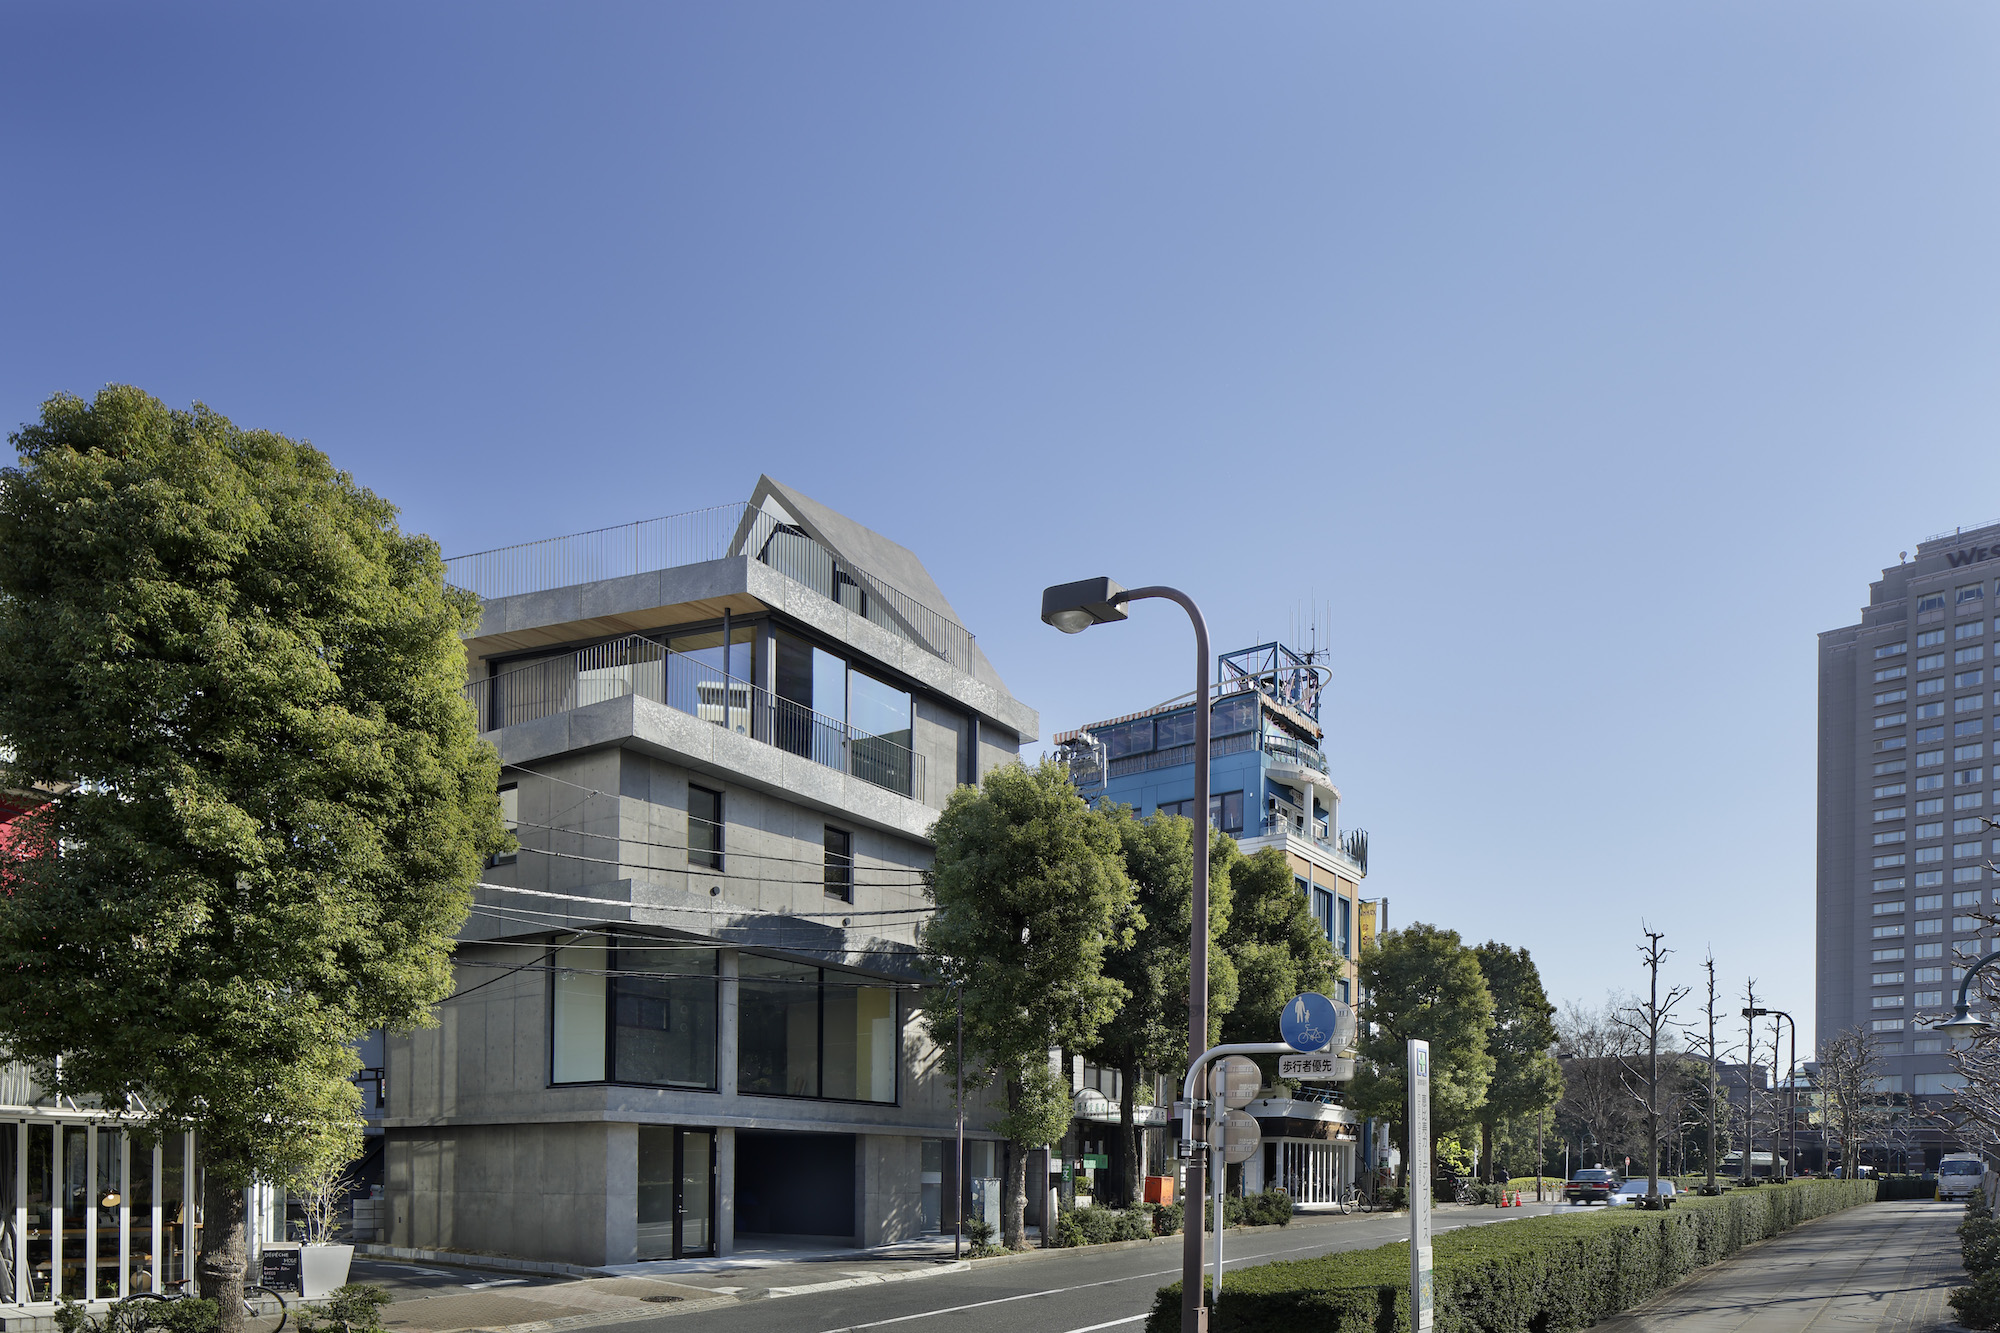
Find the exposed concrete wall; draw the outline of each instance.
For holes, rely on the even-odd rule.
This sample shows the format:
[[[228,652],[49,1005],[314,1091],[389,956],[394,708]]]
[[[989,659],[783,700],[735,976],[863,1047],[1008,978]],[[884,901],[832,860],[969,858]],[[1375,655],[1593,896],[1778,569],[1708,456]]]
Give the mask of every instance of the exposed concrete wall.
[[[913,751],[923,757],[924,779],[923,803],[940,810],[960,781],[966,747],[970,744],[970,721],[964,713],[919,695],[915,700]]]
[[[875,1134],[862,1139],[858,1156],[863,1178],[858,1194],[862,1214],[860,1234],[863,1246],[890,1244],[917,1238],[923,1234],[921,1179],[921,1138]]]
[[[597,1124],[527,1124],[423,1130],[393,1129],[387,1135],[386,1189],[392,1246],[447,1248],[587,1265],[629,1261],[636,1241],[636,1136],[632,1127]]]

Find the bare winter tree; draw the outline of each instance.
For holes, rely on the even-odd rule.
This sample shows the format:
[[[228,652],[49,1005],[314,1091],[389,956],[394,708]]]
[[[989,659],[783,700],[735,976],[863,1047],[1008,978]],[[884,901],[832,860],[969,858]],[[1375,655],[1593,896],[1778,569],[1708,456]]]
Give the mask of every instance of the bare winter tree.
[[[1713,1195],[1721,1192],[1717,1180],[1717,1161],[1721,1145],[1718,1127],[1720,1049],[1717,1036],[1718,1000],[1716,965],[1711,951],[1704,959],[1706,998],[1703,1009],[1703,1024],[1690,1026],[1689,1043],[1703,1063],[1703,1087],[1700,1092],[1701,1108],[1706,1130],[1704,1149],[1706,1177],[1703,1193]]]
[[[1631,1145],[1635,1118],[1620,1077],[1619,1055],[1630,1047],[1629,1035],[1610,1019],[1610,1013],[1622,1005],[1614,998],[1602,1011],[1570,1001],[1555,1020],[1565,1089],[1557,1108],[1558,1128],[1594,1143],[1608,1156]]]
[[[1842,1147],[1842,1178],[1855,1179],[1859,1144],[1887,1120],[1887,1110],[1877,1089],[1882,1057],[1867,1034],[1854,1027],[1822,1042],[1819,1054],[1817,1084],[1828,1119],[1837,1131]]]
[[[1662,998],[1658,971],[1663,961],[1674,952],[1663,947],[1664,932],[1655,932],[1641,924],[1647,943],[1638,947],[1650,975],[1647,999],[1614,1013],[1611,1021],[1630,1037],[1632,1045],[1640,1049],[1629,1056],[1621,1052],[1621,1082],[1627,1093],[1643,1107],[1647,1149],[1648,1187],[1644,1207],[1659,1207],[1659,1153],[1661,1108],[1661,1036],[1674,1034],[1673,1010],[1692,993],[1688,986],[1671,986]]]

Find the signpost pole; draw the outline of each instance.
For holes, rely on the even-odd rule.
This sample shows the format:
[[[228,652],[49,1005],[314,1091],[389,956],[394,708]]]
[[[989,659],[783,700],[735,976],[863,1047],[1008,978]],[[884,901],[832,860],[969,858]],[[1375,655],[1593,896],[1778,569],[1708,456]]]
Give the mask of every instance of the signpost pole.
[[[1420,1333],[1433,1327],[1433,1283],[1432,1279],[1430,1154],[1431,1142],[1428,1042],[1410,1038],[1407,1044],[1408,1126],[1408,1168],[1411,1239],[1411,1333]]]
[[[1211,1308],[1219,1306],[1222,1287],[1224,1256],[1224,1233],[1225,1229],[1223,1188],[1224,1164],[1219,1142],[1221,1138],[1219,1119],[1215,1131],[1211,1136],[1211,1141],[1217,1143],[1210,1165],[1211,1170],[1214,1241],[1213,1278],[1210,1302]]]

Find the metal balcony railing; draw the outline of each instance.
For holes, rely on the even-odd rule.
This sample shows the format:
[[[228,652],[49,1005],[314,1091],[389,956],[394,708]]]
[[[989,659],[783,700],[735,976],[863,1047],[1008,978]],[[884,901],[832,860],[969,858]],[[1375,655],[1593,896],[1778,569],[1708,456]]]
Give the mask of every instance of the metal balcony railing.
[[[1268,734],[1263,737],[1263,750],[1274,758],[1294,761],[1324,775],[1329,772],[1326,758],[1318,748],[1292,737]]]
[[[467,685],[464,692],[474,706],[480,732],[522,724],[619,697],[635,694],[905,796],[920,799],[924,790],[924,757],[895,740],[862,732],[642,636],[632,636],[513,669]]]
[[[874,575],[840,561],[800,529],[760,510],[754,514],[742,543],[732,546],[747,506],[737,503],[447,559],[445,581],[487,600],[555,589],[747,554],[815,592],[969,673],[974,655],[974,636],[956,621]]]

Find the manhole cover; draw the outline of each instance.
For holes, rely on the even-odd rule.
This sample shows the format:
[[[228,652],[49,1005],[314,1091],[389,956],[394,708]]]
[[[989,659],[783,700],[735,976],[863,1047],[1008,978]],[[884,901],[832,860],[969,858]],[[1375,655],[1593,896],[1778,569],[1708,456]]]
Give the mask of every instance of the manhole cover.
[[[641,1297],[642,1301],[649,1303],[668,1303],[680,1301],[686,1298],[675,1295],[665,1294]]]

